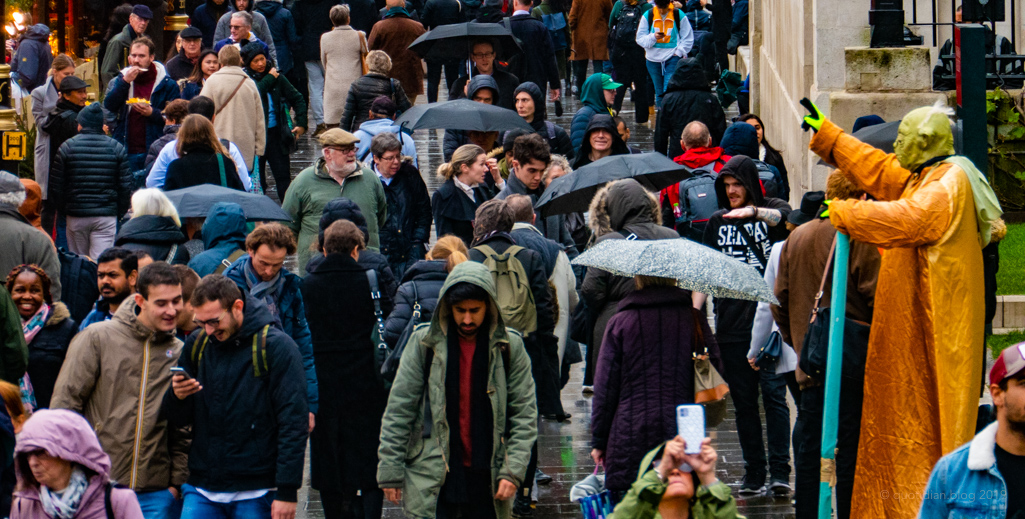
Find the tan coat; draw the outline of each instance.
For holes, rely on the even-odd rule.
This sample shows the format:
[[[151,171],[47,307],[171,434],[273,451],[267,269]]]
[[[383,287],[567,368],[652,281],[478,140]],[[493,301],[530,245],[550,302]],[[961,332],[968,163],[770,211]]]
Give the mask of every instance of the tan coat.
[[[371,32],[368,43],[371,50],[381,50],[387,53],[392,61],[390,77],[400,82],[411,103],[415,103],[416,96],[423,94],[424,73],[421,58],[408,47],[415,39],[426,32],[422,24],[402,15],[386,18],[376,23]]]
[[[608,24],[613,5],[612,0],[585,0],[574,2],[569,13],[568,23],[572,36],[572,51],[569,60],[608,60],[607,38],[609,29]]]
[[[222,67],[207,79],[200,94],[213,100],[215,104],[216,115],[214,119],[215,129],[219,138],[228,140],[236,145],[243,157],[249,170],[253,170],[254,158],[263,155],[265,147],[265,123],[262,100],[257,87],[241,67]],[[232,93],[241,82],[242,86],[232,98]]]
[[[54,389],[51,407],[55,409],[67,409],[80,413],[91,423],[104,450],[111,458],[111,479],[136,491],[153,491],[184,484],[187,478],[188,443],[175,431],[170,430],[161,410],[163,399],[171,385],[170,368],[176,365],[184,344],[171,333],[154,332],[138,322],[136,315],[137,306],[133,297],[128,297],[111,320],[93,324],[74,337]]]
[[[324,112],[324,120],[329,124],[340,124],[344,113],[345,105],[350,85],[362,75],[361,57],[363,53],[360,32],[348,25],[337,27],[322,35],[320,40],[321,52],[320,59],[325,72],[323,100]]]

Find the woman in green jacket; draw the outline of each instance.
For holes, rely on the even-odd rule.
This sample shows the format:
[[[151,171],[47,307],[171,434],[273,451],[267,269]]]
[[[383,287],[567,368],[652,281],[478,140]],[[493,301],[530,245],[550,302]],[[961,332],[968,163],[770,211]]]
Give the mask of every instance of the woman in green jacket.
[[[717,453],[711,445],[711,438],[706,438],[702,441],[701,450],[698,454],[685,454],[685,440],[679,436],[649,452],[642,462],[639,477],[624,498],[616,507],[609,519],[723,519],[744,518],[738,515],[736,504],[727,485],[719,481],[715,475]],[[690,466],[691,472],[684,472],[680,467],[685,464]],[[661,453],[660,463],[653,464],[654,460]]]

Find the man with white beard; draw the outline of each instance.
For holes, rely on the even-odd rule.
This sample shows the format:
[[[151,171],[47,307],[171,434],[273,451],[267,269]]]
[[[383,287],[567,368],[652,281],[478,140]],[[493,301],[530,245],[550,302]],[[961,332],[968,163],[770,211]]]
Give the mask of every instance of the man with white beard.
[[[323,157],[317,159],[315,163],[301,172],[290,185],[282,205],[283,209],[290,213],[292,220],[289,226],[298,235],[298,255],[300,275],[304,275],[311,255],[311,246],[318,235],[320,218],[326,204],[340,196],[349,199],[357,204],[366,219],[369,236],[366,248],[379,252],[379,224],[386,221],[387,203],[386,196],[380,180],[368,167],[356,160],[356,143],[360,140],[349,132],[336,128],[325,132],[319,137],[323,150]]]

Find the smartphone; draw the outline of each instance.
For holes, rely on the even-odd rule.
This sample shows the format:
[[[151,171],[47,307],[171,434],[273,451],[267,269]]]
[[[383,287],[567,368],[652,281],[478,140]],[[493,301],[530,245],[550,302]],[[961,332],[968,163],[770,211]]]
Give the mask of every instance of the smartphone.
[[[705,437],[705,426],[704,407],[698,404],[687,404],[676,407],[676,417],[678,429],[678,434],[686,441],[685,453],[690,454],[696,454],[700,452],[702,442]]]
[[[179,374],[184,376],[185,380],[188,380],[192,378],[182,367],[175,366],[170,368],[170,373],[171,371],[172,376]]]

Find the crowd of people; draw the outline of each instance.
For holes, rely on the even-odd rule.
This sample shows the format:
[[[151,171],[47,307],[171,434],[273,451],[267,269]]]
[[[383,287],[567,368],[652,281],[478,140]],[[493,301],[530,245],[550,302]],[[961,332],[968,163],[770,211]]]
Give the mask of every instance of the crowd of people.
[[[737,47],[747,43],[747,0],[640,1],[366,0],[208,0],[195,7],[168,55],[144,34],[155,13],[143,3],[119,7],[98,65],[103,96],[91,104],[71,57],[39,52],[36,28],[13,51],[36,62],[11,74],[29,96],[37,131],[34,181],[0,171],[0,233],[11,240],[0,255],[0,397],[0,435],[7,462],[0,474],[0,515],[21,518],[294,518],[306,463],[327,517],[381,518],[385,500],[400,504],[408,517],[532,517],[537,487],[553,481],[538,464],[538,420],[569,421],[561,396],[576,369],[592,405],[590,455],[604,470],[615,518],[738,517],[734,496],[792,496],[798,517],[818,516],[825,398],[822,340],[811,332],[827,308],[837,231],[850,235],[845,344],[834,488],[837,517],[943,517],[979,504],[961,497],[969,490],[995,492],[987,517],[1013,517],[1025,509],[1025,345],[1005,350],[982,387],[984,321],[988,309],[982,250],[995,248],[1005,232],[983,175],[953,154],[947,114],[932,107],[905,116],[894,155],[874,150],[815,112],[805,120],[813,151],[834,167],[823,191],[800,192],[757,113],[728,120],[714,89]],[[779,304],[710,296],[680,288],[675,278],[620,275],[571,263],[579,254],[607,240],[682,240],[709,247],[758,271]],[[693,175],[656,193],[629,177],[601,186],[586,211],[544,215],[534,207],[557,178],[597,170],[604,158],[650,151],[661,152]],[[711,439],[691,446],[677,435],[676,406],[697,402],[698,362],[721,374],[733,404],[744,470],[741,481],[719,482]],[[443,76],[449,99],[463,98],[515,112],[533,131],[445,130],[436,172],[416,152],[425,137],[395,123],[423,94],[437,102]],[[463,52],[422,60],[409,43],[442,25],[472,22],[500,24],[523,45],[514,53],[493,38],[468,39]],[[204,214],[181,213],[169,193],[198,186],[224,187]],[[653,150],[634,148],[622,110],[629,96],[637,120],[654,128]],[[288,220],[247,216],[252,201],[272,192]],[[318,156],[294,177],[291,163],[300,138],[319,142]],[[993,394],[993,412],[987,420],[975,407],[983,386]],[[578,107],[568,128],[554,122],[571,96]],[[782,344],[778,360],[759,360],[772,341]],[[914,410],[915,424],[893,419],[895,408]],[[920,496],[879,502],[880,491]],[[892,371],[898,370],[920,390],[911,393]],[[424,179],[432,174],[441,185],[431,193]]]

